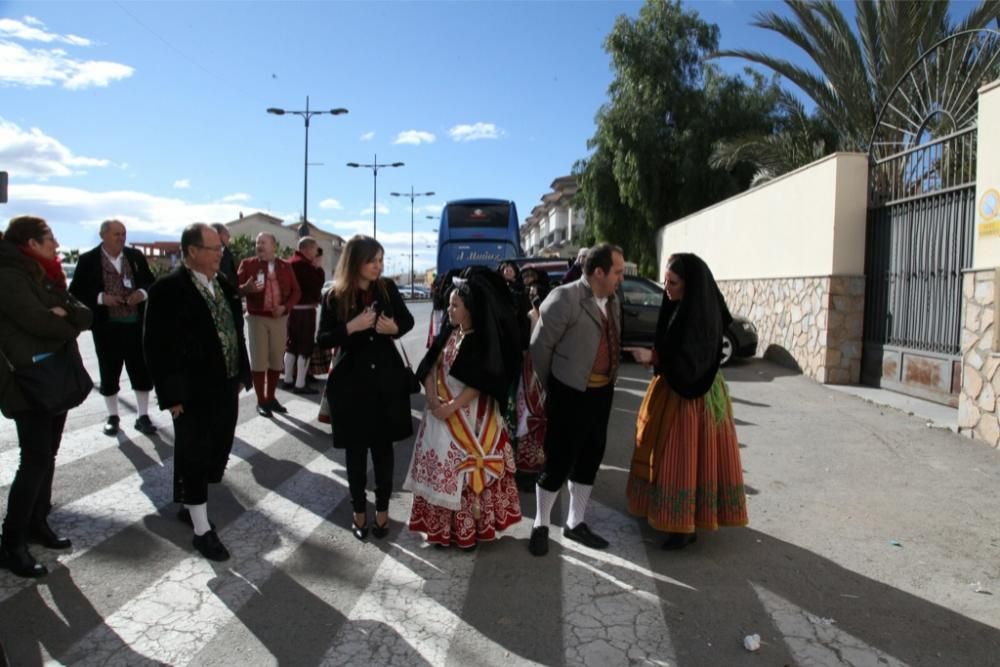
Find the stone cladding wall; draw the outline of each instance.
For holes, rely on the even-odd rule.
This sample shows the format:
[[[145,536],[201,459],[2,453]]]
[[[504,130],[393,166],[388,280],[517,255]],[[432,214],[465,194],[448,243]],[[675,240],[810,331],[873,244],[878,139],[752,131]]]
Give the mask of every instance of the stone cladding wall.
[[[962,364],[962,385],[959,397],[958,424],[959,432],[971,438],[983,441],[996,448],[1000,445],[1000,424],[998,424],[997,395],[1000,391],[1000,357],[995,351],[994,343],[995,293],[995,270],[967,272],[963,277]]]
[[[839,384],[857,383],[860,378],[863,326],[864,276],[818,276],[813,277],[719,281],[719,285],[733,314],[747,317],[757,328],[759,340],[757,354],[784,363],[793,362],[805,374],[822,383]]]

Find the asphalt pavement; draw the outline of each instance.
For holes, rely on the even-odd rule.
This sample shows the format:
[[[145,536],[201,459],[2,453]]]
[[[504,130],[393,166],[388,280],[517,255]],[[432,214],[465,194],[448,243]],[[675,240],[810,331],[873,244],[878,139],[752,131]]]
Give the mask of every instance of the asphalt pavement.
[[[427,547],[405,528],[411,497],[400,489],[413,442],[396,445],[396,482],[389,538],[359,542],[352,537],[342,452],[331,449],[329,429],[315,420],[317,397],[278,393],[291,412],[271,420],[255,416],[251,394],[243,397],[237,439],[225,482],[210,495],[210,513],[234,558],[218,565],[197,556],[171,502],[172,430],[165,412],[152,414],[162,431],[149,438],[132,429],[131,392],[123,381],[123,433],[116,438],[102,436],[103,402],[96,393],[70,415],[58,461],[51,523],[75,541],[70,553],[33,548],[52,573],[32,582],[0,571],[0,637],[13,665],[67,664],[180,665],[620,665],[1000,665],[1000,452],[939,427],[916,411],[882,406],[879,395],[860,397],[821,385],[760,359],[737,363],[724,371],[732,393],[749,503],[750,527],[699,535],[698,543],[680,552],[661,551],[662,536],[626,514],[624,496],[637,410],[650,376],[647,369],[628,363],[617,386],[606,455],[586,521],[613,544],[600,552],[563,540],[556,529],[548,557],[534,559],[526,549],[535,498],[522,494],[523,521],[501,539],[469,553]],[[12,421],[0,420],[0,493],[5,499],[19,455]],[[415,303],[416,328],[405,340],[414,364],[423,354],[429,304]],[[96,378],[92,346],[86,333],[80,344]],[[754,653],[744,647],[744,638],[757,633],[762,644]],[[415,419],[424,408],[421,397],[413,397]],[[565,514],[561,501],[552,517]]]

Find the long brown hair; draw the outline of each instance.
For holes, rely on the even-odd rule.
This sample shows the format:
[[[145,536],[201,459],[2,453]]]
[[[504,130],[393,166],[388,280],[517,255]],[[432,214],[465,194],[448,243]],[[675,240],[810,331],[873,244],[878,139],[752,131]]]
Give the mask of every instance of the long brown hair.
[[[334,284],[328,295],[328,299],[337,299],[337,315],[342,320],[347,320],[355,306],[356,296],[360,289],[360,270],[363,264],[370,262],[380,253],[384,254],[384,248],[378,241],[371,237],[363,235],[356,235],[347,242],[337,264],[334,275]],[[385,291],[380,279],[377,286],[384,297]]]

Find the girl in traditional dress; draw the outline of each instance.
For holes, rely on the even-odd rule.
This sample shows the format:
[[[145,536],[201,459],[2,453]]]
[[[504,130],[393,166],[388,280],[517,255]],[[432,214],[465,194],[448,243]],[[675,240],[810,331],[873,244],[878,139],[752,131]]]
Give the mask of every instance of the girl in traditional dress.
[[[638,362],[653,365],[655,375],[647,390],[636,423],[636,445],[626,491],[629,512],[645,518],[654,529],[668,533],[663,549],[678,550],[696,541],[696,529],[714,530],[721,526],[746,526],[748,519],[741,465],[728,389],[720,372],[722,335],[732,318],[708,266],[694,254],[675,254],[668,259],[664,300],[660,310],[654,349],[629,348]]]
[[[445,546],[452,544],[464,549],[474,549],[479,541],[495,540],[499,533],[522,519],[514,473],[514,460],[502,412],[520,353],[517,332],[503,285],[495,283],[496,273],[474,271],[451,292],[448,309],[449,321],[419,366],[417,376],[423,382],[428,403],[414,447],[410,469],[403,487],[415,493],[409,524],[412,531],[425,533],[428,543]]]

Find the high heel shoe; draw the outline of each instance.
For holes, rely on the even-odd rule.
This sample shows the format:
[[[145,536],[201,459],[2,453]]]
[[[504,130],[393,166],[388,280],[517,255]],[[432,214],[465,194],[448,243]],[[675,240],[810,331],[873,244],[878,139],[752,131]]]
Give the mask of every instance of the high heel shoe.
[[[369,529],[367,519],[364,525],[359,526],[352,517],[352,532],[355,538],[359,540],[363,540],[367,537]]]
[[[49,573],[46,567],[35,560],[24,543],[15,545],[7,546],[0,549],[0,567],[7,569],[17,576],[27,578],[39,578]]]
[[[676,533],[672,532],[667,534],[667,538],[663,543],[662,548],[669,551],[674,550],[680,550],[686,547],[687,545],[695,543],[697,539],[696,533]]]
[[[29,541],[51,549],[69,549],[72,545],[70,539],[56,534],[46,521],[29,529],[28,538]]]
[[[377,538],[381,539],[386,537],[389,532],[389,521],[387,516],[385,524],[379,524],[376,518],[374,522],[372,528],[372,535]]]

